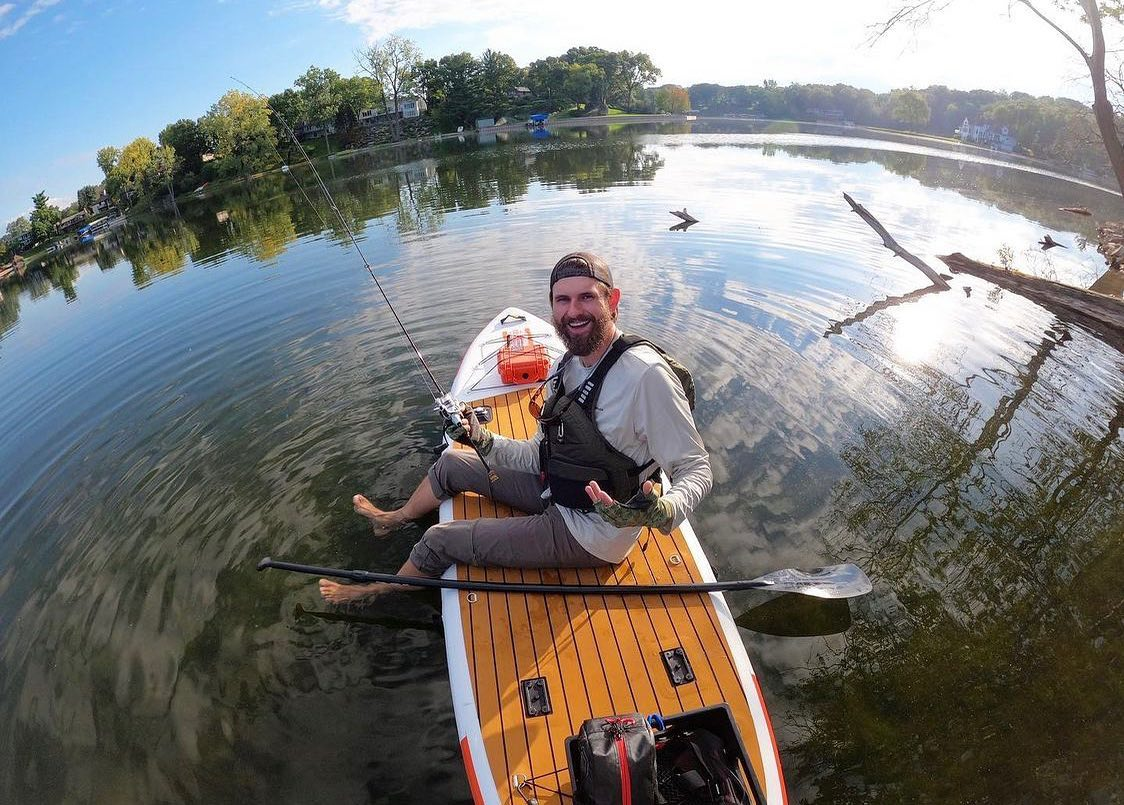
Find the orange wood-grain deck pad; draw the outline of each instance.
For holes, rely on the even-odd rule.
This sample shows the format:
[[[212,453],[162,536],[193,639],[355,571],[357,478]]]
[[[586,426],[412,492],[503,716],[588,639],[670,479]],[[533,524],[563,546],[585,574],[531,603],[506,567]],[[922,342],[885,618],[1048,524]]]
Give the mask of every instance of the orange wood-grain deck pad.
[[[705,594],[669,594],[648,596],[500,594],[478,593],[472,603],[463,591],[459,600],[467,654],[487,759],[475,759],[481,787],[489,785],[485,767],[491,767],[501,802],[523,805],[533,795],[542,805],[573,802],[564,743],[587,718],[634,712],[671,714],[721,702],[730,704],[761,785],[766,785],[761,752],[772,754],[772,746],[760,747],[745,693],[711,598]],[[522,570],[457,567],[461,579],[537,583],[654,584],[704,581],[679,530],[669,536],[648,528],[624,562],[614,568],[579,570]],[[526,409],[528,390],[477,401],[494,407],[492,430],[514,438],[528,438],[538,425]],[[513,516],[511,508],[470,493],[456,497],[453,508],[455,519]],[[546,678],[553,711],[548,716],[525,717],[519,681],[539,677]],[[672,686],[660,652],[678,647],[685,649],[696,678],[693,683]],[[520,793],[512,784],[515,774],[531,781]]]

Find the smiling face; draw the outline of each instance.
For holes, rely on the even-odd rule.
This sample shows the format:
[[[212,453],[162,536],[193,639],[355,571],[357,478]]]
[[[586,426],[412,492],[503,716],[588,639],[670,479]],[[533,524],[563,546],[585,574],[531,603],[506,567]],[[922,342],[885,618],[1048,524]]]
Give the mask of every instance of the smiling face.
[[[598,357],[612,342],[620,295],[619,289],[610,289],[597,280],[587,277],[570,277],[556,281],[551,292],[553,325],[569,351],[581,358]]]

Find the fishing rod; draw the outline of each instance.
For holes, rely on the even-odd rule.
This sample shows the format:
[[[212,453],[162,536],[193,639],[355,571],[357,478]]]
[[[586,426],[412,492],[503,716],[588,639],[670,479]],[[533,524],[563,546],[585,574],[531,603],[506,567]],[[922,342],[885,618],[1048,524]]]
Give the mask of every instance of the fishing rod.
[[[872,591],[872,584],[860,567],[848,563],[804,570],[791,568],[774,571],[749,580],[658,584],[610,584],[604,585],[495,582],[407,576],[358,570],[350,570],[293,563],[265,557],[257,565],[257,570],[276,569],[305,574],[334,577],[358,583],[386,583],[420,587],[485,592],[548,594],[590,594],[631,596],[638,595],[723,592],[755,589],[812,596],[827,599],[844,599],[863,595]]]
[[[434,409],[453,427],[469,430],[465,407],[448,393],[436,378],[407,329],[361,248],[353,231],[343,215],[324,181],[292,128],[278,110],[273,107],[266,96],[232,75],[231,79],[239,83],[264,102],[295,146],[310,170],[317,185],[347,236],[351,245],[358,254],[409,345],[418,364],[424,372],[428,390],[434,401]],[[489,466],[477,445],[468,440],[483,465],[490,483],[498,480],[498,476]],[[297,178],[293,177],[305,199],[316,210]],[[283,159],[282,171],[293,176]],[[479,417],[482,412],[474,411]]]

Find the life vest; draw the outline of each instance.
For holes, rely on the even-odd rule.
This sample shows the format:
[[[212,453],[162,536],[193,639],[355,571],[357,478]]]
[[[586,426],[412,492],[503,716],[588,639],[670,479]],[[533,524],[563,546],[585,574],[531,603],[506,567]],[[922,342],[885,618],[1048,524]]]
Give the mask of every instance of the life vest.
[[[561,376],[573,355],[568,352],[561,359],[555,374],[553,391],[543,407],[539,419],[544,431],[540,446],[540,467],[555,504],[581,511],[592,511],[594,507],[585,491],[586,484],[594,480],[617,501],[626,501],[638,492],[642,482],[650,473],[654,460],[641,466],[610,444],[597,428],[593,412],[605,377],[626,350],[641,344],[647,345],[663,356],[683,385],[693,409],[694,390],[690,375],[682,366],[667,357],[663,350],[640,336],[622,335],[616,339],[589,377],[574,392],[566,393]],[[686,375],[686,382],[676,367]]]

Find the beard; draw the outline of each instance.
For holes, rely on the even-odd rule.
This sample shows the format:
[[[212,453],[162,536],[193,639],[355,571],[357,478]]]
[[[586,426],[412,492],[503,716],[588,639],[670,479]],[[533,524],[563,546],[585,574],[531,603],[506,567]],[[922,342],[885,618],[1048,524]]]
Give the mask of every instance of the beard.
[[[615,317],[608,309],[604,309],[596,314],[590,314],[591,324],[587,332],[580,334],[571,333],[568,326],[571,322],[583,319],[586,316],[569,316],[559,320],[554,318],[553,325],[568,351],[579,357],[588,356],[604,343],[607,334],[611,332]]]

